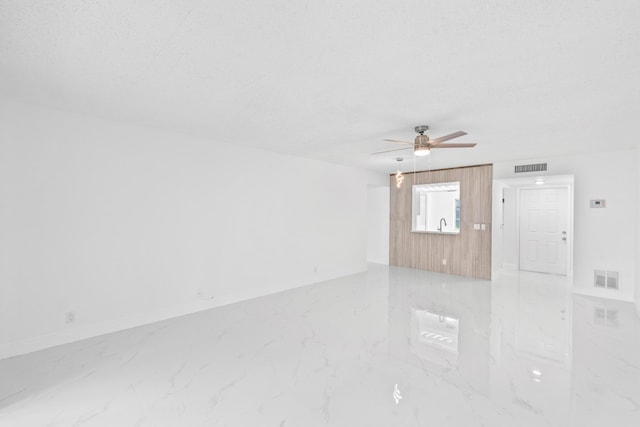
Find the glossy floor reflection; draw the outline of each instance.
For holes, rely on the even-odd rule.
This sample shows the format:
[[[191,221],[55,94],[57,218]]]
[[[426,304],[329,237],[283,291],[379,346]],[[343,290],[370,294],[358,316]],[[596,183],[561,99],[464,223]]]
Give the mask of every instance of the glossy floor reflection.
[[[30,354],[0,362],[0,426],[516,426],[640,426],[640,322],[632,304],[571,295],[566,279],[554,276],[512,272],[491,283],[413,270],[372,265],[369,272]]]

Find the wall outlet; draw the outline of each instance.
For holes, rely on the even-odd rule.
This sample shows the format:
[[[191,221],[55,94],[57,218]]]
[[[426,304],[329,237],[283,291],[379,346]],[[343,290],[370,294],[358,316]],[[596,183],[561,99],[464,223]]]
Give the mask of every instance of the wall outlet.
[[[69,324],[70,323],[74,323],[76,315],[75,312],[71,311],[65,314],[65,323]]]
[[[442,259],[442,265],[446,265],[447,263],[447,259]]]

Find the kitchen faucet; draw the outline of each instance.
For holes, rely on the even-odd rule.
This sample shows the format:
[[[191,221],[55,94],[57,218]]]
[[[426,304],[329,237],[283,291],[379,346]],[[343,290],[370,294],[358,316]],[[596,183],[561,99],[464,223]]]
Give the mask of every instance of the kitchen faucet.
[[[442,232],[443,231],[442,229],[442,225],[444,221],[444,226],[447,226],[447,223],[445,218],[444,217],[440,219],[440,223],[438,229],[438,231]]]

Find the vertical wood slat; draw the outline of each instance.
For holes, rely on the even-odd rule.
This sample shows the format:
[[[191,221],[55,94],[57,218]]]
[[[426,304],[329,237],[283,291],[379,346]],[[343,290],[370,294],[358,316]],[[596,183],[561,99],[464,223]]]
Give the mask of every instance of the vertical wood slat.
[[[407,175],[401,189],[396,188],[394,175],[390,176],[390,265],[419,269],[483,279],[491,280],[491,220],[492,198],[492,165],[476,166],[414,173]],[[447,234],[411,233],[412,185],[424,184],[460,181],[461,219],[460,234],[456,235]],[[486,224],[486,230],[473,230],[473,224]],[[442,265],[442,259],[447,259],[447,265]]]

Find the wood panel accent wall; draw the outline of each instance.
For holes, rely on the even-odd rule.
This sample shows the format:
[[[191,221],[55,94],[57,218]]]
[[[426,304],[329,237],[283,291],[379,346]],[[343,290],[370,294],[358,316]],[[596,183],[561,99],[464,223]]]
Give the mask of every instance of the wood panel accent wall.
[[[406,174],[404,182],[400,189],[396,188],[394,175],[390,175],[390,265],[406,267],[477,278],[491,280],[491,229],[492,207],[492,165],[475,166],[411,173]],[[461,220],[459,235],[443,234],[417,233],[411,232],[412,222],[412,185],[423,184],[460,181],[460,212]],[[486,224],[486,230],[474,230],[474,224]],[[447,259],[447,265],[442,264],[443,259]]]

